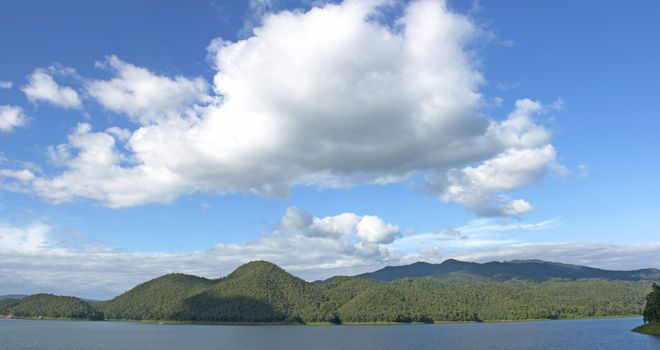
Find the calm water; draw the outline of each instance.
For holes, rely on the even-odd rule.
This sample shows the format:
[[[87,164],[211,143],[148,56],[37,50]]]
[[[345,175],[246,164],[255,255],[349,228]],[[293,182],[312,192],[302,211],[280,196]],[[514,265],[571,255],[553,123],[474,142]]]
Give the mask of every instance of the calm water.
[[[218,326],[196,325],[166,325],[114,322],[0,320],[0,349],[158,349],[162,350],[177,349],[383,349],[617,349],[660,349],[660,337],[637,334],[629,330],[642,323],[640,318],[528,322],[514,323],[370,326]]]

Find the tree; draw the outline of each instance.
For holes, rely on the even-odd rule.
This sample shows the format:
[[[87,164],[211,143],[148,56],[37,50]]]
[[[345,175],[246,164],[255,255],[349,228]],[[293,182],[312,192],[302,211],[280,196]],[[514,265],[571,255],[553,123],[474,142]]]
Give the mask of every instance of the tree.
[[[644,323],[660,323],[660,286],[654,283],[652,287],[652,291],[647,295],[646,300],[646,305],[643,314]]]

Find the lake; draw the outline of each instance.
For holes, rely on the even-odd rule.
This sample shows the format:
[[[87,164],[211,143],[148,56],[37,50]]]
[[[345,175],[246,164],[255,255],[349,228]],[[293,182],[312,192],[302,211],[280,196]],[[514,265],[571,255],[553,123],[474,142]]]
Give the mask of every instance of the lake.
[[[637,334],[629,330],[642,323],[640,318],[619,318],[615,319],[597,319],[525,322],[374,326],[230,326],[208,325],[165,325],[125,322],[9,320],[0,318],[0,349],[47,349],[51,350],[72,349],[265,349],[439,349],[660,349],[660,337]]]

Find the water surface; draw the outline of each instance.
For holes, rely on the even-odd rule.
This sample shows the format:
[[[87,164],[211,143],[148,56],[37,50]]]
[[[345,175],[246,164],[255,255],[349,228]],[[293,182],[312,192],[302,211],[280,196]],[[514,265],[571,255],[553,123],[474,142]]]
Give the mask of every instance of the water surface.
[[[629,331],[641,323],[641,318],[621,318],[617,319],[598,319],[504,323],[371,326],[228,326],[206,325],[165,325],[123,322],[59,321],[13,320],[0,319],[0,349],[48,349],[52,350],[87,349],[157,349],[161,350],[186,349],[360,349],[368,350],[393,349],[563,349],[660,349],[660,337],[639,334]]]

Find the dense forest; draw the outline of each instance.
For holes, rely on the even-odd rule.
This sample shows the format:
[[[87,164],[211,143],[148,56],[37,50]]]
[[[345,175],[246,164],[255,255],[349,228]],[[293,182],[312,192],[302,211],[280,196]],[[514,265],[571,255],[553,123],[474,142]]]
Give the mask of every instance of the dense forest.
[[[74,318],[99,318],[125,320],[157,320],[242,323],[299,323],[322,322],[336,323],[371,322],[421,322],[550,319],[634,315],[642,315],[651,322],[658,316],[658,286],[645,300],[656,300],[644,307],[645,299],[652,282],[647,280],[631,281],[596,279],[552,279],[541,281],[522,279],[497,280],[466,273],[453,273],[440,278],[427,277],[398,279],[393,281],[380,281],[358,277],[337,277],[318,283],[309,283],[268,262],[252,262],[242,266],[224,278],[210,279],[181,274],[169,274],[143,283],[113,299],[93,306],[77,298],[41,294],[18,300],[12,299],[0,300],[0,313],[28,317],[44,316]]]
[[[313,284],[293,276],[277,266],[266,262],[253,262],[242,266],[225,278],[214,280],[182,275],[168,275],[146,282],[102,305],[107,319],[141,319],[220,322],[407,322],[471,321],[574,318],[606,316],[640,315],[644,306],[644,298],[652,284],[648,281],[617,281],[598,279],[532,281],[516,279],[505,281],[497,281],[467,274],[455,274],[442,278],[406,278],[388,282],[355,277],[336,277],[322,283]]]
[[[75,297],[65,296],[58,296],[50,294],[36,294],[20,299],[6,299],[0,300],[0,315],[11,315],[19,317],[26,317],[35,318],[40,317],[57,318],[80,319],[102,320],[104,317],[101,311],[87,302]]]

